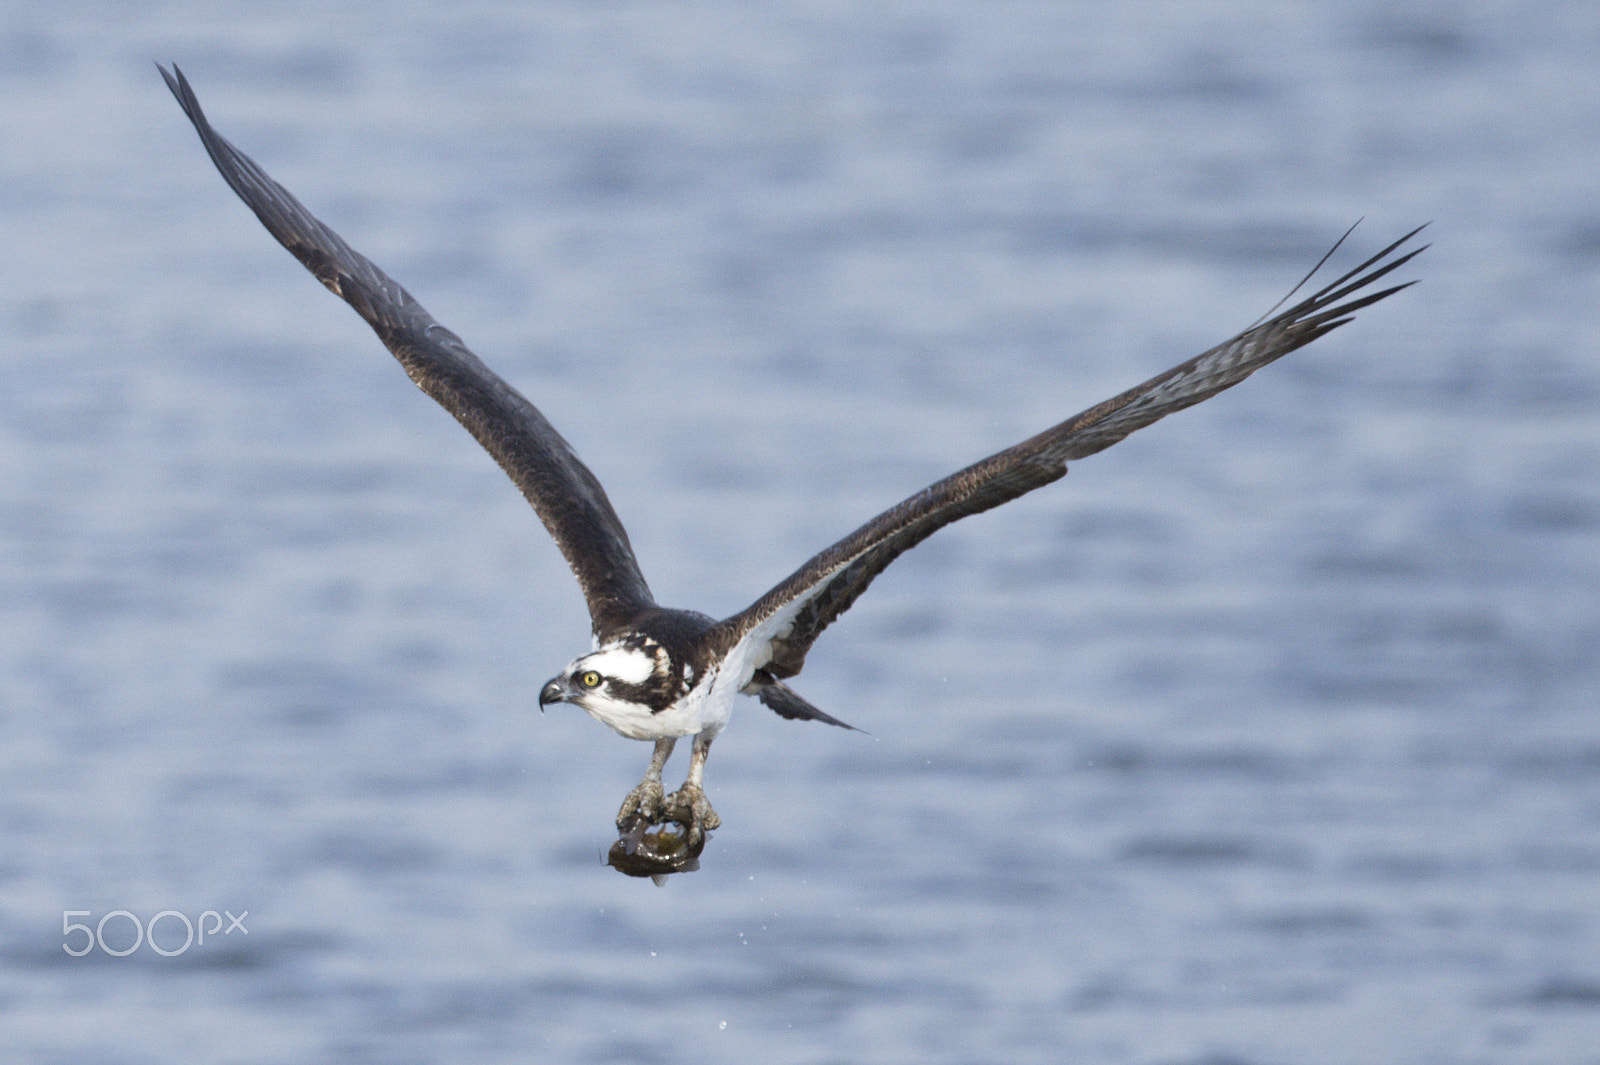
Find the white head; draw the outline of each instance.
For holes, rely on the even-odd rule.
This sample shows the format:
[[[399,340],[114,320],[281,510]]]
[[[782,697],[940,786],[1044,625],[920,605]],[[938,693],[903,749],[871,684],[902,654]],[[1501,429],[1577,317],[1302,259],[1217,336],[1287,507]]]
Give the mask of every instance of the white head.
[[[595,651],[575,659],[563,672],[546,684],[539,695],[540,708],[555,702],[572,703],[629,739],[651,739],[688,734],[676,726],[675,718],[663,714],[689,692],[682,668],[676,668],[666,649],[649,637],[631,636],[609,642]]]

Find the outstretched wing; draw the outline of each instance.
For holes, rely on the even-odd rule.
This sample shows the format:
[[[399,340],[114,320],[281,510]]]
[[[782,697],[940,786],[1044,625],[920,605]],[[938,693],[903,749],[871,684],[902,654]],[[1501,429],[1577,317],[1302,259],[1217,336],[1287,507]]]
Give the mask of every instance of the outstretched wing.
[[[331,290],[350,304],[376,332],[414,382],[460,421],[501,466],[533,506],[576,575],[589,608],[595,634],[603,638],[654,603],[624,529],[596,478],[542,414],[527,400],[481,362],[454,333],[439,325],[404,289],[312,215],[294,197],[211,127],[182,71],[158,67],[224,179],[278,241]]]
[[[1200,402],[1240,382],[1256,370],[1351,320],[1353,312],[1394,294],[1415,281],[1356,296],[1420,252],[1423,246],[1392,258],[1422,227],[1417,228],[1303,301],[1202,354],[1037,435],[966,468],[908,498],[817,555],[747,609],[718,623],[711,636],[727,655],[776,679],[797,675],[813,642],[895,558],[947,524],[999,505],[1064,476],[1067,462],[1096,453],[1168,414]]]

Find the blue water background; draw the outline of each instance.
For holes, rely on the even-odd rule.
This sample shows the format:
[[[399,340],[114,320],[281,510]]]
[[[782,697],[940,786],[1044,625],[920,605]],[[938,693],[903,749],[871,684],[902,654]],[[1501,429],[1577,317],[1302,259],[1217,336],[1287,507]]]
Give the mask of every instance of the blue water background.
[[[903,2],[5,2],[0,5],[0,857],[0,1051],[26,1062],[1241,1063],[1600,1062],[1600,16],[1594,3]],[[710,758],[708,790],[724,820],[699,870],[658,888],[603,867],[612,815],[649,753],[572,710],[537,713],[537,687],[588,643],[582,599],[532,512],[474,442],[408,382],[364,325],[275,244],[219,180],[151,63],[177,60],[219,126],[546,411],[605,482],[661,601],[720,614],[738,610],[815,551],[904,495],[1229,336],[1270,307],[1355,218],[1352,257],[1426,220],[1435,246],[1403,273],[1423,283],[1216,400],[1142,432],[1029,498],[944,531],[895,565],[817,646],[797,689],[870,737],[740,709]],[[127,957],[66,955],[64,925],[117,912],[247,912],[246,928],[183,950],[177,917]],[[112,950],[132,940],[121,916],[103,926]]]

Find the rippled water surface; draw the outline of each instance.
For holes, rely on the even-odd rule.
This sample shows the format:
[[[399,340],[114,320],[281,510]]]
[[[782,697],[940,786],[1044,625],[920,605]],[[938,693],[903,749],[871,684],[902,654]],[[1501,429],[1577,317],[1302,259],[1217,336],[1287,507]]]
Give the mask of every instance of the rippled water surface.
[[[1591,3],[537,3],[118,3],[0,4],[0,326],[8,343],[0,419],[0,1039],[10,1061],[76,1062],[1405,1063],[1600,1062],[1600,14]],[[1257,318],[1360,216],[1352,256],[1432,219],[1417,286],[1223,396],[1077,465],[1066,481],[941,533],[896,564],[816,647],[798,689],[871,736],[783,721],[748,700],[710,758],[708,790],[724,820],[696,871],[658,888],[604,867],[612,815],[649,753],[572,710],[538,714],[536,690],[588,641],[579,593],[531,511],[465,432],[412,387],[364,325],[277,247],[217,177],[151,63],[181,63],[219,128],[392,274],[552,417],[606,484],[663,602],[734,612],[816,550],[914,489],[1187,357]]]

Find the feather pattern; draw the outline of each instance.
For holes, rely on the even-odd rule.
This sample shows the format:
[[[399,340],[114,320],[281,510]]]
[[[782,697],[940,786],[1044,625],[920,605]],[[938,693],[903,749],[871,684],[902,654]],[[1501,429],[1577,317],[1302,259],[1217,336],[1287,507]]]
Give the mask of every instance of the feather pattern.
[[[1066,475],[1068,462],[1096,453],[1168,414],[1200,402],[1244,380],[1256,370],[1350,321],[1353,313],[1408,287],[1415,281],[1357,295],[1420,253],[1426,246],[1394,255],[1423,228],[1417,228],[1300,302],[1199,355],[1022,442],[959,471],[900,502],[817,555],[743,611],[721,621],[707,637],[728,650],[747,639],[769,642],[767,653],[752,655],[756,667],[779,679],[797,675],[812,644],[899,555],[952,522],[1002,504]]]
[[[414,382],[451,413],[497,461],[533,506],[575,574],[588,604],[595,636],[602,641],[626,629],[630,621],[655,604],[626,533],[598,480],[537,408],[478,359],[455,334],[440,324],[401,286],[311,214],[292,195],[211,127],[184,75],[175,65],[172,72],[159,68],[223,178],[277,240],[334,293],[346,301],[370,325]]]

